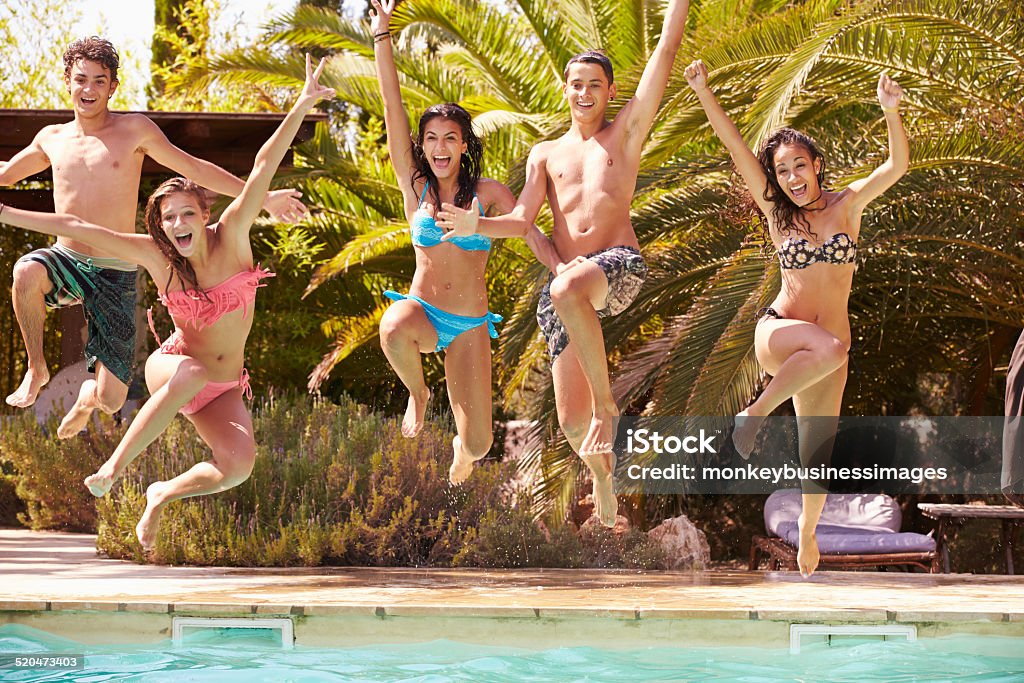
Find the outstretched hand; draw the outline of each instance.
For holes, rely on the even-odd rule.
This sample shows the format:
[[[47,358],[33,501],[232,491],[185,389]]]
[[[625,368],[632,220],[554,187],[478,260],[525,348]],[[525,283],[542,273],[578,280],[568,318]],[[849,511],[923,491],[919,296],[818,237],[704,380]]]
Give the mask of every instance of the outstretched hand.
[[[376,0],[371,0],[370,16],[371,20],[370,24],[372,33],[376,34],[389,30],[390,20],[396,4],[396,0],[383,0],[383,2]]]
[[[901,86],[886,73],[882,73],[878,81],[877,92],[879,102],[883,109],[894,109],[898,108],[903,92]]]
[[[707,82],[708,72],[707,68],[702,61],[698,59],[685,68],[684,75],[689,85],[694,91],[699,92],[707,87]]]
[[[469,209],[463,209],[447,202],[442,204],[442,209],[437,214],[435,221],[438,226],[447,231],[441,238],[444,242],[455,237],[464,237],[476,234],[479,224],[480,208],[479,199],[475,197]]]
[[[300,191],[293,189],[281,189],[268,192],[263,204],[263,207],[277,223],[296,223],[302,220],[308,213],[308,209],[299,198],[303,195]]]
[[[311,107],[317,102],[323,99],[332,99],[335,95],[335,89],[321,85],[318,80],[324,69],[326,62],[326,58],[322,58],[315,70],[312,67],[310,54],[306,53],[306,76],[302,91],[300,93],[297,103],[301,102]]]

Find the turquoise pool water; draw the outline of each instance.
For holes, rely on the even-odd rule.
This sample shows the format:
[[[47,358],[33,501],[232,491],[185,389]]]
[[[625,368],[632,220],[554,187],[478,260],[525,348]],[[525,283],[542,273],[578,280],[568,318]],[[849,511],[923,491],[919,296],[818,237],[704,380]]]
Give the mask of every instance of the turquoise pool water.
[[[738,648],[656,648],[623,650],[582,647],[537,650],[475,645],[439,640],[426,643],[338,649],[302,648],[281,651],[247,632],[238,637],[202,635],[190,638],[178,649],[170,644],[90,647],[23,626],[0,626],[0,655],[85,654],[85,668],[76,672],[0,668],[0,681],[72,681],[83,682],[134,681],[149,683],[192,681],[227,683],[346,681],[515,683],[549,681],[586,681],[616,683],[644,681],[814,682],[995,682],[1018,683],[1024,680],[1024,643],[1021,639],[962,637],[906,642],[859,642],[836,645],[812,644],[795,656],[784,649]],[[972,654],[980,652],[1016,653],[1011,656]]]

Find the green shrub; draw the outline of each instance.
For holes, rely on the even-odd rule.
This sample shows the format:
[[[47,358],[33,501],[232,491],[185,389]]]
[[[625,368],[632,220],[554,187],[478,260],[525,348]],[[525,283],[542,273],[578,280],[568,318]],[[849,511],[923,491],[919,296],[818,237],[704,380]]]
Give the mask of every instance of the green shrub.
[[[560,524],[552,531],[534,521],[526,510],[518,508],[511,509],[497,507],[482,515],[476,530],[467,537],[463,548],[454,559],[453,564],[465,566],[500,567],[517,567],[602,568],[621,567],[641,569],[663,569],[667,563],[661,546],[639,530],[631,530],[620,536],[602,525],[587,526],[578,532],[571,524]]]
[[[452,561],[457,566],[508,567],[566,566],[552,550],[543,532],[527,511],[522,509],[494,508],[481,515],[477,528],[468,534],[463,547]],[[574,534],[563,539],[568,541],[566,550],[578,548],[579,544]]]
[[[86,433],[69,440],[55,439],[57,419],[53,418],[41,427],[37,425],[31,410],[14,417],[6,426],[0,444],[0,461],[5,461],[15,470],[16,494],[26,508],[17,517],[24,525],[36,530],[47,529],[94,532],[96,528],[96,501],[81,481],[93,472],[109,457],[124,428],[108,416],[101,415],[97,423],[91,422]]]
[[[644,569],[663,569],[667,565],[664,552],[658,543],[639,530],[631,529],[619,537],[612,530],[599,524],[581,528],[580,537],[583,553],[583,564],[588,567],[608,568],[621,567]]]
[[[534,519],[528,495],[510,488],[516,472],[512,463],[488,461],[478,467],[465,485],[452,488],[445,481],[451,457],[451,427],[431,419],[416,439],[403,439],[398,418],[386,417],[346,399],[337,404],[293,396],[266,401],[253,412],[258,452],[252,476],[242,485],[222,493],[174,502],[164,513],[154,560],[163,563],[238,566],[314,566],[321,565],[536,567],[622,567],[656,569],[666,564],[661,548],[638,530],[619,536],[602,527],[577,528],[568,523],[541,524]],[[33,528],[97,531],[99,549],[110,557],[146,561],[133,531],[145,507],[145,488],[151,482],[170,479],[210,456],[208,449],[186,419],[177,418],[132,465],[107,497],[94,499],[80,481],[109,457],[125,428],[104,417],[84,435],[63,442],[52,437],[56,422],[40,428],[27,413],[9,422],[0,439],[0,478],[0,524],[11,504],[3,504],[12,479],[24,507],[18,518]],[[698,526],[721,530],[708,541],[726,556],[745,557],[750,535],[761,521],[758,497],[728,497],[683,499]],[[623,504],[637,528],[645,528],[645,508],[653,501],[640,499]],[[999,532],[993,525],[990,542]]]
[[[347,400],[338,405],[294,396],[269,402],[254,412],[254,426],[257,437],[257,456],[252,476],[240,486],[219,494],[178,501],[166,507],[154,559],[163,562],[238,566],[359,565],[384,566],[449,566],[487,510],[511,510],[504,487],[515,471],[510,464],[494,462],[479,466],[465,485],[452,489],[446,480],[452,434],[442,426],[429,422],[415,440],[401,437],[399,420],[383,417]],[[131,466],[99,508],[99,548],[109,556],[136,559],[141,555],[133,529],[144,508],[144,487],[153,481],[167,480],[209,456],[207,448],[184,420],[178,420]]]

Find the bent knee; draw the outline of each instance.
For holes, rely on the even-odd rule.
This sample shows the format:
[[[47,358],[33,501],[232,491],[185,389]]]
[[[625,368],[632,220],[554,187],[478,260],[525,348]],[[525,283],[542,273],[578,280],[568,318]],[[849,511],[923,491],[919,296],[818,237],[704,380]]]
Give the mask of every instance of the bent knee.
[[[169,383],[169,390],[177,392],[196,393],[206,386],[209,380],[208,372],[205,366],[201,363],[192,359],[188,359],[180,363]]]
[[[552,281],[549,290],[552,302],[556,306],[577,300],[581,297],[581,293],[579,289],[578,284],[574,282],[574,278],[572,278],[567,275],[558,275]]]
[[[107,414],[114,414],[122,408],[125,402],[127,395],[127,389],[120,391],[97,392],[96,399],[96,407],[103,412]]]
[[[386,323],[382,319],[379,329],[379,333],[380,343],[383,348],[391,347],[400,342],[402,338],[402,331],[399,325],[392,323]]]
[[[13,280],[12,289],[16,292],[22,292],[37,291],[48,292],[52,287],[46,267],[37,261],[25,259],[16,262],[12,272]]]
[[[578,419],[559,416],[559,425],[561,430],[569,443],[575,446],[582,442],[588,430],[590,423],[590,419]]]
[[[817,345],[813,351],[823,365],[835,368],[841,367],[848,360],[849,345],[845,342],[833,336],[832,338]]]
[[[392,306],[382,317],[379,326],[379,336],[382,347],[388,347],[398,344],[412,336],[411,332],[412,328],[411,321],[409,316],[396,310],[396,306]]]
[[[224,459],[217,464],[223,475],[222,485],[224,489],[232,488],[243,483],[251,476],[255,461],[255,448],[251,447],[242,452],[237,451],[233,452],[230,459]]]

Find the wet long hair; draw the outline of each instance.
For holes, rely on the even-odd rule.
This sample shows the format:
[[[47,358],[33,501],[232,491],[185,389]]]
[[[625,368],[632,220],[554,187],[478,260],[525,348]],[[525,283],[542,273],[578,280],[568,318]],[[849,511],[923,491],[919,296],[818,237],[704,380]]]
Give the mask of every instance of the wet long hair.
[[[163,229],[162,225],[161,210],[162,200],[169,195],[177,193],[186,193],[194,196],[201,211],[205,214],[209,209],[205,192],[198,184],[186,178],[174,177],[161,184],[148,199],[145,211],[145,220],[147,231],[169,264],[171,272],[169,275],[165,291],[176,275],[185,290],[193,290],[198,294],[206,298],[206,292],[199,286],[197,276],[191,263],[177,251]]]
[[[483,144],[473,131],[471,115],[462,107],[453,103],[446,103],[429,106],[419,118],[418,132],[413,142],[412,149],[414,169],[412,180],[413,188],[419,179],[423,179],[427,183],[434,206],[439,208],[441,203],[437,179],[428,163],[422,147],[426,125],[433,119],[444,118],[459,124],[463,140],[467,146],[466,152],[461,155],[459,163],[458,188],[454,201],[455,205],[465,209],[469,207],[476,192],[476,187],[481,175],[483,154]]]
[[[826,165],[824,156],[817,144],[811,137],[799,131],[789,128],[782,128],[771,134],[762,144],[757,156],[766,176],[767,184],[763,195],[764,199],[772,203],[772,217],[781,235],[787,236],[793,232],[804,234],[813,239],[817,237],[806,218],[803,209],[791,201],[780,186],[775,169],[774,156],[779,147],[786,144],[802,146],[810,153],[812,165],[816,160],[821,160],[817,176],[819,191],[824,192],[824,181]],[[763,235],[767,243],[771,244],[767,220],[762,220]]]

